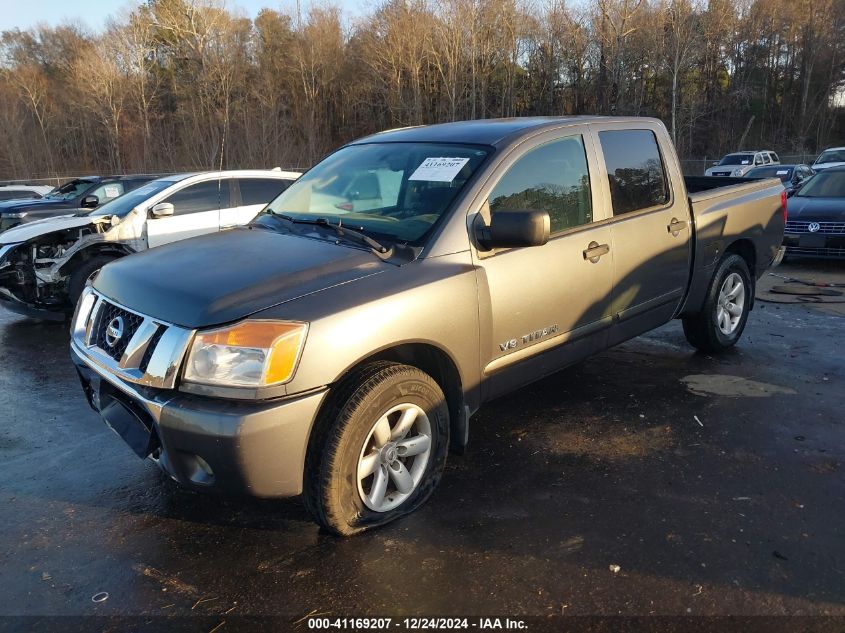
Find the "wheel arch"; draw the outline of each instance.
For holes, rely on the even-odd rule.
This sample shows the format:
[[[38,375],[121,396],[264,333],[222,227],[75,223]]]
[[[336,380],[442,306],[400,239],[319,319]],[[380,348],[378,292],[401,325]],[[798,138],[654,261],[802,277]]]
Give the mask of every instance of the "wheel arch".
[[[82,262],[86,261],[95,257],[107,255],[116,257],[123,257],[134,253],[135,251],[126,245],[113,242],[98,242],[85,247],[76,252],[65,262],[61,264],[59,271],[63,274],[70,274],[71,270]]]
[[[406,341],[387,346],[360,359],[345,369],[332,384],[340,383],[361,368],[369,364],[380,361],[390,361],[415,367],[431,376],[443,390],[450,416],[450,451],[462,454],[467,442],[469,417],[464,394],[464,381],[458,366],[450,354],[441,347],[429,341]],[[327,406],[328,397],[323,406]]]

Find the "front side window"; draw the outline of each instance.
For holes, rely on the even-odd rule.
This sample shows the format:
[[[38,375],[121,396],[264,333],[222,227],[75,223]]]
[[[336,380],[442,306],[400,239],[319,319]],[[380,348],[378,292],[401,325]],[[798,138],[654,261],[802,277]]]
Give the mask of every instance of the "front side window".
[[[190,185],[166,198],[163,202],[174,204],[174,215],[181,215],[218,210],[229,206],[229,180],[211,180]]]
[[[550,142],[532,150],[515,162],[502,177],[488,197],[491,215],[501,210],[540,210],[549,212],[551,234],[592,222],[591,192],[588,166],[582,137],[578,135]]]
[[[267,213],[305,220],[324,219],[332,224],[340,223],[354,229],[396,242],[420,245],[436,222],[443,216],[490,152],[488,147],[444,143],[400,142],[396,143],[368,143],[347,146],[332,154],[297,180],[267,207]]]
[[[600,132],[599,136],[607,170],[614,216],[663,205],[669,201],[669,193],[662,160],[654,133],[649,130],[614,130]]]

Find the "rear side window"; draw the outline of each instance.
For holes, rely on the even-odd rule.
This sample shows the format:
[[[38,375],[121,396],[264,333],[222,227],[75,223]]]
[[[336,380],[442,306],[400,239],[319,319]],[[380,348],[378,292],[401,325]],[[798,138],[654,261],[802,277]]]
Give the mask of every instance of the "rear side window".
[[[266,205],[286,189],[290,185],[292,181],[280,179],[258,178],[248,178],[244,179],[239,179],[239,184],[242,202],[244,206],[261,204]]]
[[[191,185],[173,194],[161,202],[168,202],[174,205],[174,215],[181,215],[218,210],[229,206],[229,180],[211,180]]]
[[[590,179],[582,136],[577,135],[550,142],[532,150],[516,161],[502,177],[488,197],[492,215],[498,210],[544,210],[549,213],[551,234],[592,222]]]
[[[654,133],[649,130],[614,130],[601,132],[599,136],[607,170],[614,216],[663,205],[669,201],[669,194],[662,160]]]

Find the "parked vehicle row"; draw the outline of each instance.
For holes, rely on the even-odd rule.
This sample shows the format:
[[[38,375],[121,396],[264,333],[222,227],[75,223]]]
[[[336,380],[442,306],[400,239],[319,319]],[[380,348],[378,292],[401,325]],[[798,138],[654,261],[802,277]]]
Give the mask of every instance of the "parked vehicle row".
[[[315,520],[331,532],[349,534],[387,523],[419,507],[439,484],[449,449],[460,452],[468,441],[471,416],[482,403],[678,317],[692,346],[717,353],[737,343],[754,303],[754,285],[778,252],[783,237],[786,195],[780,179],[684,177],[665,126],[656,119],[573,117],[474,121],[395,130],[360,139],[337,150],[288,187],[245,227],[169,244],[108,263],[84,288],[72,322],[71,353],[89,403],[140,458],[151,458],[178,482],[196,490],[227,490],[262,497],[301,495]],[[179,219],[172,193],[162,187],[122,214],[103,207],[100,224],[84,218],[59,241],[62,248],[77,248],[73,231],[86,230],[99,245],[128,226],[131,239],[155,235],[156,209]],[[67,253],[39,252],[39,235],[29,235],[0,255],[0,271],[12,252],[14,268],[59,271]]]
[[[0,304],[13,311],[42,318],[63,320],[72,312],[87,280],[107,263],[121,257],[182,239],[246,224],[269,202],[285,189],[300,174],[278,170],[231,171],[173,175],[145,182],[134,179],[109,180],[92,185],[107,199],[114,198],[94,210],[29,222],[0,233]],[[71,202],[99,197],[90,190],[91,183],[74,181],[57,190]],[[109,188],[119,186],[130,190],[122,195]]]
[[[72,180],[36,199],[8,200],[0,203],[0,233],[20,224],[82,211],[94,209],[152,180],[152,176],[114,176],[108,177],[92,176]]]

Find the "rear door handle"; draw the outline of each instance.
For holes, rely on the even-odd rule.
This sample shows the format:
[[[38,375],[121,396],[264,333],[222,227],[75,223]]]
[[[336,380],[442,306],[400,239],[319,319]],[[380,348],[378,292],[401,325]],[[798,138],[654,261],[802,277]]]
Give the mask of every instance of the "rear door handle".
[[[598,263],[599,259],[610,251],[610,248],[608,244],[601,244],[601,245],[594,241],[593,240],[583,252],[584,259],[593,263]]]
[[[686,221],[678,220],[677,218],[673,218],[667,227],[668,231],[674,236],[677,236],[681,231],[687,228],[688,223]]]

